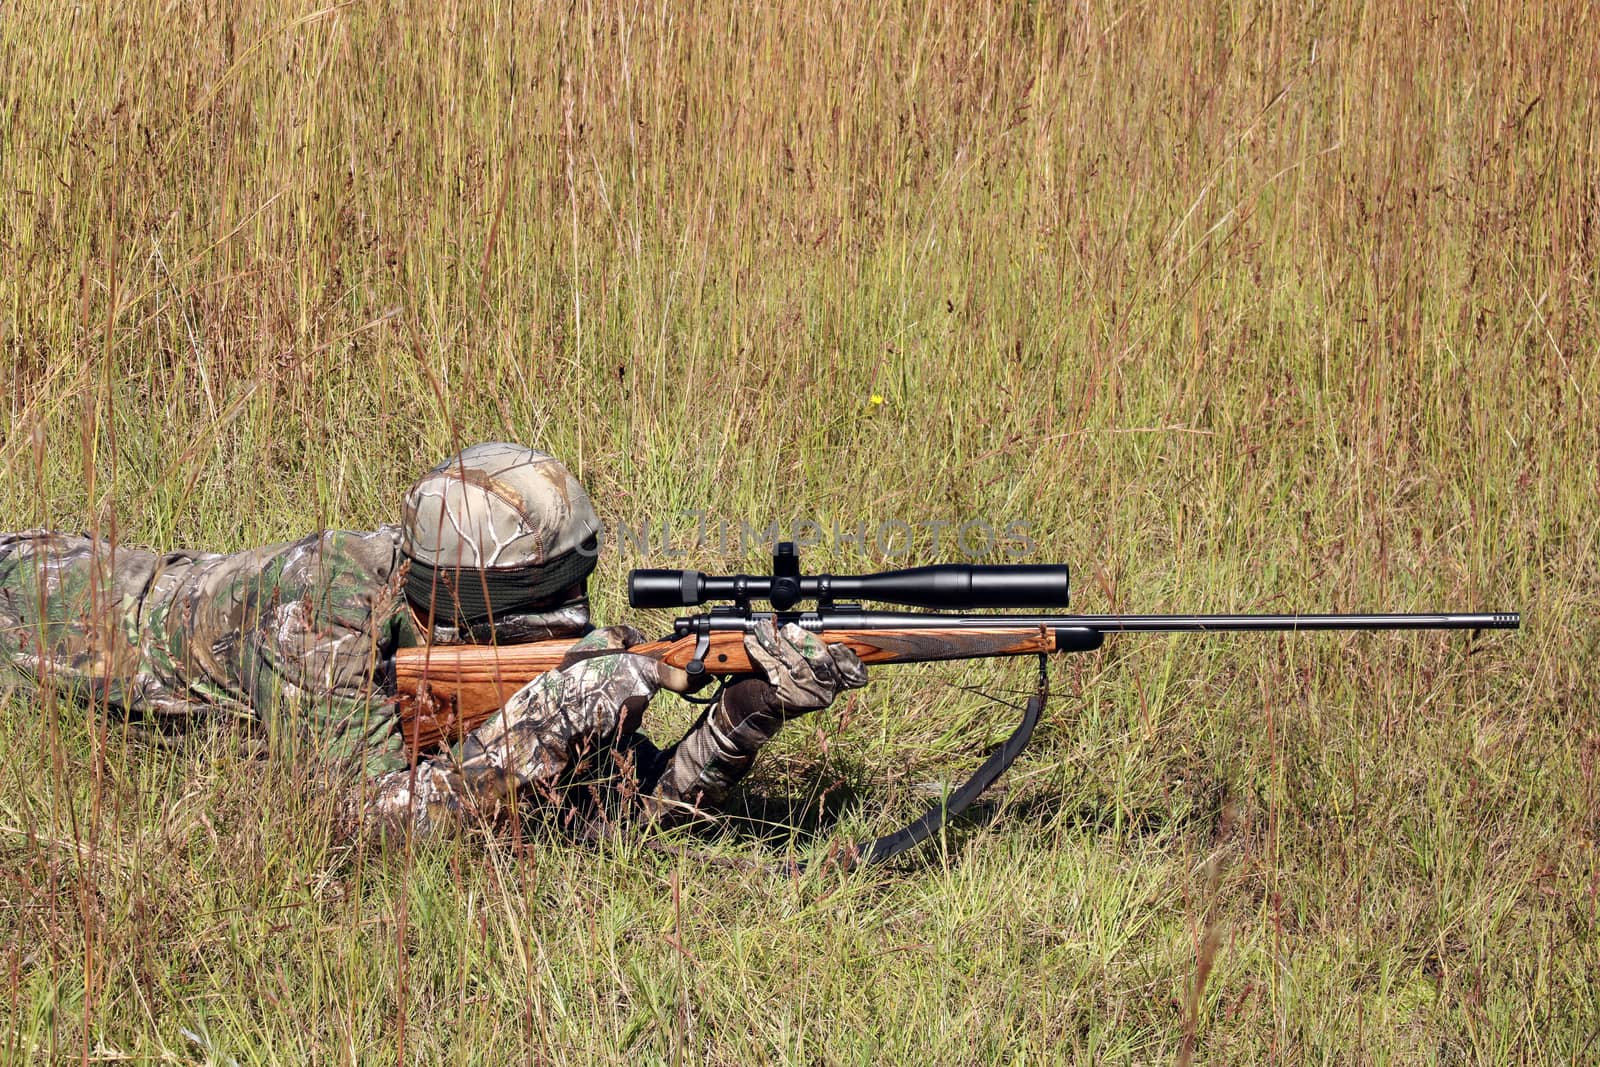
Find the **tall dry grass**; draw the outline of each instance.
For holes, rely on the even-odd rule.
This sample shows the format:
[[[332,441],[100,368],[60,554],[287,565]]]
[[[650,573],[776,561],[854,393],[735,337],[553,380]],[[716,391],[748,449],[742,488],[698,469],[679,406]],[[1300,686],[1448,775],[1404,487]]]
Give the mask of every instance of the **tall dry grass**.
[[[563,454],[612,520],[673,519],[697,508],[734,521],[1028,520],[1041,558],[1073,562],[1085,610],[1522,608],[1525,631],[1472,643],[1439,635],[1129,640],[1057,667],[1056,707],[987,825],[968,825],[900,871],[776,881],[628,845],[577,851],[544,837],[372,856],[336,841],[304,768],[239,758],[229,737],[200,736],[172,751],[127,738],[91,713],[17,691],[0,708],[0,1045],[13,1060],[465,1061],[1171,1060],[1586,1061],[1596,1047],[1596,699],[1597,287],[1600,31],[1586,4],[1351,4],[826,5],[15,5],[0,16],[0,353],[8,418],[0,430],[0,525],[86,528],[130,542],[232,548],[389,520],[410,477],[466,441],[510,437]],[[867,694],[785,735],[724,835],[692,844],[722,856],[822,850],[831,834],[885,827],[1000,730],[991,708],[951,684],[1017,685],[1008,667],[881,671]],[[596,581],[601,614],[621,618],[623,571],[648,560],[616,551]],[[818,546],[817,565],[871,566],[860,546]],[[756,562],[713,549],[707,567]]]

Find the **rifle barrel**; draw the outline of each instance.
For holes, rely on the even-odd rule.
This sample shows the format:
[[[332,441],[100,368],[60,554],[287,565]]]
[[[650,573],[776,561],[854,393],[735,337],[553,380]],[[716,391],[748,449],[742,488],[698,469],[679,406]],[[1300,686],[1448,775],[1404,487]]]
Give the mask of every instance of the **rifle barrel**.
[[[1288,632],[1322,630],[1351,631],[1465,629],[1517,629],[1520,625],[1520,613],[1312,614],[1110,615],[956,614],[848,611],[826,611],[809,613],[779,613],[779,622],[794,621],[809,629],[926,629],[1042,626],[1051,629],[1089,629],[1109,633],[1208,632]]]
[[[1186,615],[1124,615],[1086,616],[1084,625],[1107,632],[1171,632],[1353,630],[1515,629],[1521,624],[1518,613],[1421,613],[1413,614],[1379,613],[1372,614]]]

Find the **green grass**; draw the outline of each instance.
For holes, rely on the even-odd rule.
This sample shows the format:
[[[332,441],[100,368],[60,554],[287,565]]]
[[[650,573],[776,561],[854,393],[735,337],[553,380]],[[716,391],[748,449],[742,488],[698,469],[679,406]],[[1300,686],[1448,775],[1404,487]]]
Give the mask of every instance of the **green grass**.
[[[773,878],[706,860],[822,854],[832,836],[886,830],[1007,728],[1006,716],[955,685],[1025,685],[1018,664],[880,669],[871,688],[782,736],[725,828],[673,857],[631,841],[578,849],[542,834],[375,854],[335,838],[317,769],[241,756],[234,736],[203,731],[171,750],[125,736],[89,711],[0,689],[0,1060],[97,1062],[1178,1062],[1589,1062],[1600,1054],[1596,637],[1600,406],[1600,26],[1585,5],[1362,5],[1339,0],[1304,10],[1208,4],[730,6],[729,10],[336,5],[13,5],[0,20],[0,526],[88,529],[132,543],[228,549],[393,520],[408,481],[463,443],[510,438],[562,454],[612,521],[705,512],[734,521],[1027,520],[1042,560],[1076,567],[1078,606],[1089,611],[1522,609],[1521,633],[1123,639],[1056,667],[1052,710],[990,812],[892,870]],[[622,620],[626,569],[666,561],[612,551],[596,575],[597,614]],[[811,553],[818,568],[857,569],[885,562],[850,546]],[[651,713],[663,741],[687,713],[664,702]],[[704,569],[760,563],[711,551]]]

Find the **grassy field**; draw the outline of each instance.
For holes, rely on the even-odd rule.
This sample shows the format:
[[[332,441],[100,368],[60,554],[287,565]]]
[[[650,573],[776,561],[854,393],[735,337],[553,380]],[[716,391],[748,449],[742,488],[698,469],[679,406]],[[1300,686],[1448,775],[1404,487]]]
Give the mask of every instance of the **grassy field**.
[[[783,735],[719,831],[671,838],[678,856],[628,842],[577,848],[545,834],[378,853],[337,838],[318,769],[240,756],[236,737],[209,732],[157,747],[85,710],[0,683],[0,1061],[221,1063],[1593,1062],[1600,1057],[1600,726],[1596,717],[1600,415],[1600,18],[1584,4],[836,4],[478,7],[317,3],[9,4],[0,20],[0,527],[86,528],[128,543],[228,549],[394,520],[408,481],[462,443],[509,438],[565,456],[611,522],[720,519],[916,524],[915,560],[933,561],[932,522],[1029,522],[1036,560],[1072,563],[1083,611],[1523,610],[1520,634],[1129,638],[1056,666],[1049,718],[987,812],[891,869],[778,878],[715,861],[821,855],[837,835],[887,830],[1006,731],[1013,716],[960,687],[1026,685],[1022,664],[879,669],[872,687]],[[623,575],[665,554],[610,551],[595,581],[599,617],[624,619]],[[886,565],[874,544],[812,548],[819,569]],[[688,714],[664,698],[651,714],[660,741]],[[705,569],[761,562],[712,544]]]

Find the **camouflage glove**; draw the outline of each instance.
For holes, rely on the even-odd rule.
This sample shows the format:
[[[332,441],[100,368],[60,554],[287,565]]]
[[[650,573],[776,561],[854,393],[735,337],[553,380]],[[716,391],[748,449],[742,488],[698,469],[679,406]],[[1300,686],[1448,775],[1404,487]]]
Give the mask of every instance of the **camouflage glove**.
[[[663,823],[680,822],[723,802],[748,771],[761,748],[778,733],[787,718],[828,706],[842,690],[866,685],[866,670],[857,656],[845,646],[826,646],[819,638],[790,623],[779,632],[770,620],[760,623],[744,636],[748,657],[766,676],[744,678],[729,685],[692,730],[671,750],[665,769],[653,786],[647,809]]]
[[[790,622],[779,631],[771,620],[765,620],[748,631],[743,642],[751,660],[765,674],[770,691],[763,702],[785,719],[827,707],[842,690],[866,686],[868,680],[865,667],[853,651],[842,645],[828,645],[815,635]]]

